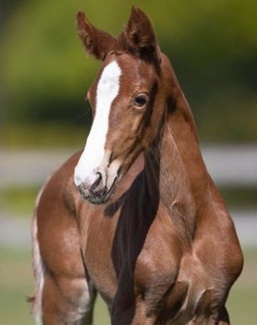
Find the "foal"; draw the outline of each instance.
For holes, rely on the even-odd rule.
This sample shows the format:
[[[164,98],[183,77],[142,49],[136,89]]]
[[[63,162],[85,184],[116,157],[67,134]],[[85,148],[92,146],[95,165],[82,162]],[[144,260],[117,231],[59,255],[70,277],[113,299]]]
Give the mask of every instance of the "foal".
[[[95,118],[83,152],[74,155],[51,177],[39,195],[33,223],[33,239],[34,265],[37,287],[34,303],[34,313],[45,325],[74,324],[91,324],[96,291],[102,296],[109,308],[112,325],[152,325],[156,324],[193,325],[229,325],[229,318],[225,306],[229,291],[242,269],[242,254],[233,223],[222,199],[206,169],[199,148],[196,129],[190,109],[167,57],[159,49],[151,23],[145,14],[133,6],[127,26],[118,38],[95,28],[80,11],[77,16],[78,32],[87,51],[102,62],[102,67],[87,95]]]

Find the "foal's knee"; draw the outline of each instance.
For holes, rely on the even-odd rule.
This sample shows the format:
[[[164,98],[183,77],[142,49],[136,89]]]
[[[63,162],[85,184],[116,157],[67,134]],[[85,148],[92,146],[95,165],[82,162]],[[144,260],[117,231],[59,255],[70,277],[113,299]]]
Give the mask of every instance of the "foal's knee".
[[[42,323],[45,325],[79,325],[81,324],[92,325],[92,313],[95,296],[94,290],[90,288],[85,279],[86,278],[72,279],[61,277],[46,276],[45,278],[43,290],[42,294],[41,311]]]

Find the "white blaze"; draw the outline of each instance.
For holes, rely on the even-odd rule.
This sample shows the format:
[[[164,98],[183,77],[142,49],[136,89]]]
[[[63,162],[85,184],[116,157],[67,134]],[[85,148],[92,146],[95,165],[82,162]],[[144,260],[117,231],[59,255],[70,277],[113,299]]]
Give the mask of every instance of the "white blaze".
[[[104,159],[106,138],[109,124],[109,115],[113,101],[119,93],[120,85],[120,77],[122,73],[117,61],[111,61],[104,69],[97,85],[96,98],[96,108],[95,117],[83,152],[75,168],[74,181],[77,186],[83,183],[93,183],[96,177],[95,170],[99,168]]]

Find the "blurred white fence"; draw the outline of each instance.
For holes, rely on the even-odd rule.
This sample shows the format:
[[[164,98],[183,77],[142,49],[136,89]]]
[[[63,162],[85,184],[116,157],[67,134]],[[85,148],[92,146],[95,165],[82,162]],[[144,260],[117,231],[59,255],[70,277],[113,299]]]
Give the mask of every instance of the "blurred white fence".
[[[39,185],[45,182],[49,175],[63,163],[74,152],[71,150],[45,151],[9,151],[0,149],[0,187],[13,185],[17,186],[32,185]],[[210,173],[217,184],[220,185],[243,187],[248,186],[249,187],[257,186],[257,145],[240,146],[224,145],[222,146],[203,146],[202,151],[206,164]]]
[[[71,150],[49,151],[8,151],[0,149],[0,187],[13,186],[39,186],[44,183],[49,176],[55,170],[74,152]],[[203,146],[202,152],[207,166],[210,173],[218,185],[224,185],[232,187],[249,187],[256,191],[257,183],[257,146],[237,146],[225,145],[223,146]],[[5,215],[0,208],[0,246],[29,247],[30,243],[30,220],[27,218],[17,218]],[[242,245],[251,246],[257,246],[257,215],[256,211],[231,211],[237,230]]]

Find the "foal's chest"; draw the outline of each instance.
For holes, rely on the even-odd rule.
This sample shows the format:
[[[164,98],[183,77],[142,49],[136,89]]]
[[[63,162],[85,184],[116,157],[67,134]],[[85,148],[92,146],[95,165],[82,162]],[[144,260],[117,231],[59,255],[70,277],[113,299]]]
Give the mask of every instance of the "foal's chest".
[[[200,303],[202,309],[208,307],[212,298],[212,285],[207,280],[206,272],[198,259],[191,254],[187,243],[182,240],[174,221],[163,212],[160,206],[158,211],[163,213],[154,218],[148,218],[145,224],[135,220],[131,223],[126,219],[115,218],[115,224],[109,219],[102,219],[101,223],[90,222],[88,230],[88,241],[85,255],[89,273],[92,280],[97,289],[109,304],[114,299],[113,308],[120,308],[119,304],[123,301],[130,306],[134,304],[143,306],[144,313],[156,318],[157,322],[161,324],[169,323],[174,324],[181,319],[188,321],[192,318]],[[113,235],[107,240],[105,236],[106,232]]]
[[[136,267],[135,278],[137,283],[135,284],[138,302],[145,304],[146,315],[154,315],[158,324],[183,324],[189,322],[196,313],[211,313],[211,307],[213,302],[214,296],[213,284],[209,280],[207,275],[204,269],[201,265],[198,260],[191,256],[183,257],[178,264],[173,251],[164,250],[164,245],[159,252],[159,259],[157,255],[152,261],[150,253],[148,258],[144,252],[140,257]]]
[[[135,289],[137,303],[141,303],[145,305],[146,314],[155,316],[158,324],[183,324],[188,322],[198,313],[210,313],[215,299],[214,284],[206,268],[197,256],[192,252],[192,248],[185,242],[181,238],[170,218],[161,218],[153,222],[149,230],[141,251],[136,261],[134,277]]]

